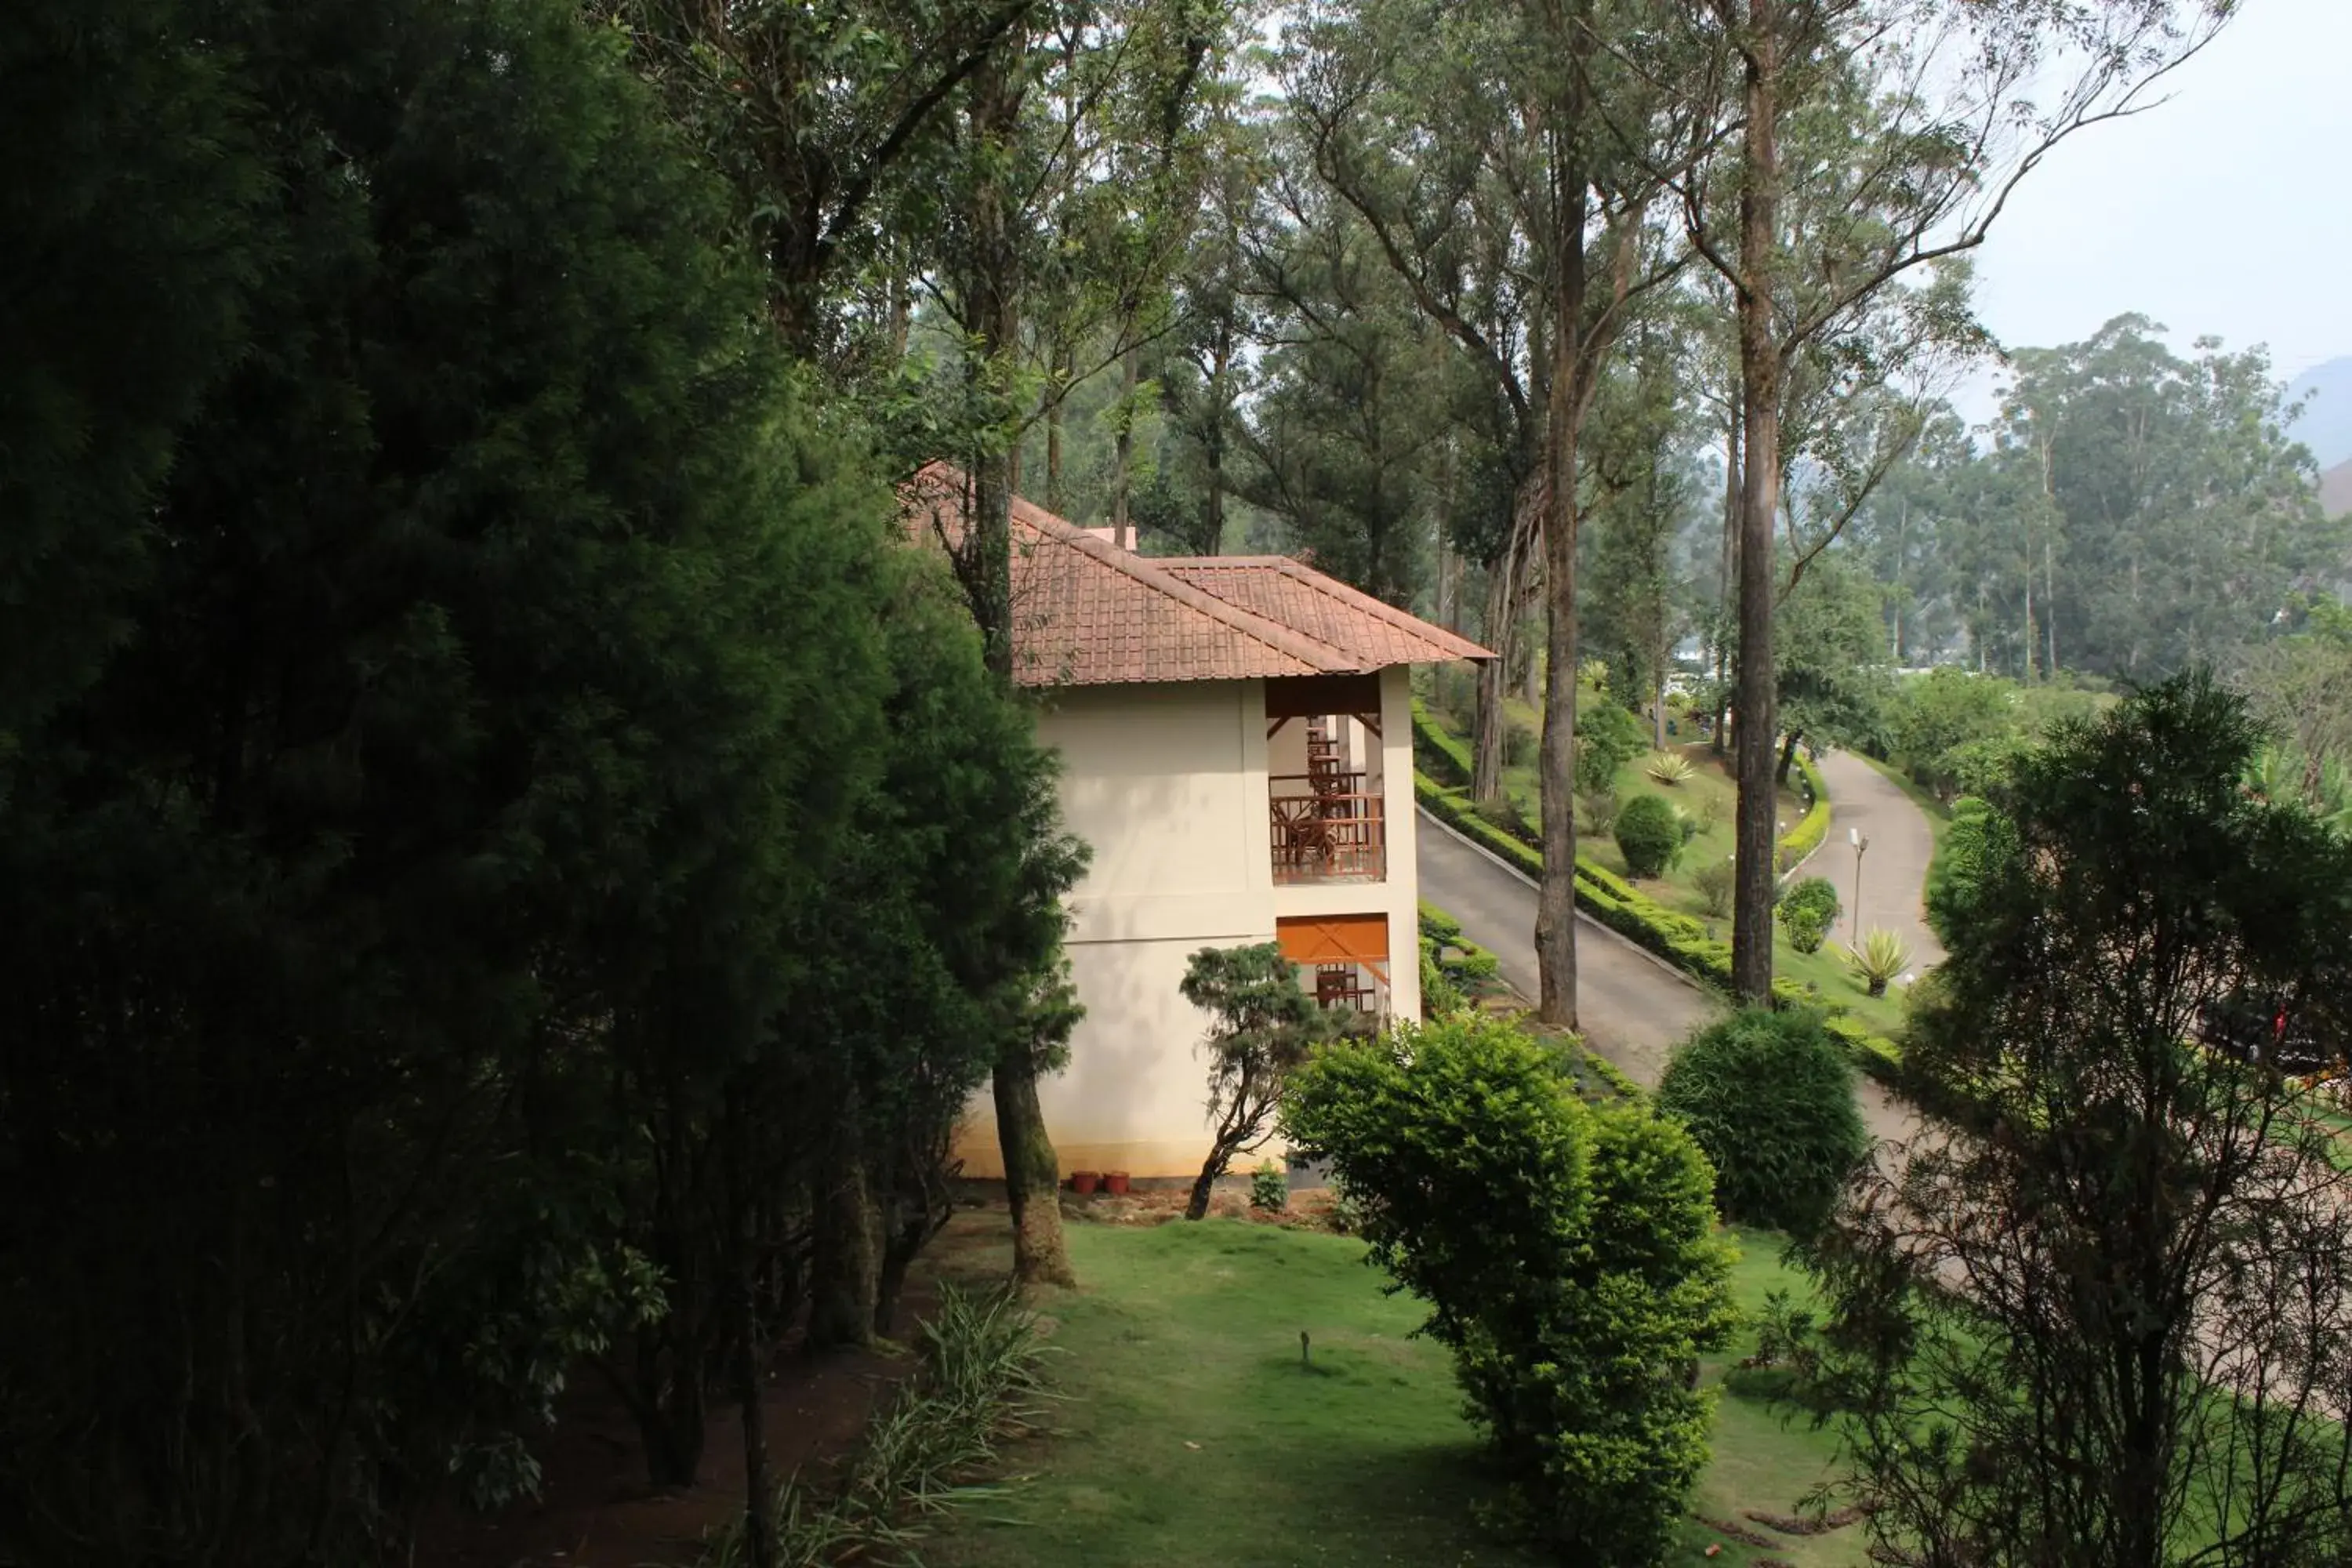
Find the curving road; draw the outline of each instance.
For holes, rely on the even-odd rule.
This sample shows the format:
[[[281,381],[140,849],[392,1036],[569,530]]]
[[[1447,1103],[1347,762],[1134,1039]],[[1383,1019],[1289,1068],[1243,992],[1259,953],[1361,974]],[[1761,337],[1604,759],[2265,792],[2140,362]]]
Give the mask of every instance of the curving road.
[[[1922,894],[1936,841],[1926,816],[1902,789],[1860,758],[1843,752],[1823,752],[1816,763],[1832,798],[1833,828],[1806,871],[1832,878],[1848,911],[1841,920],[1835,939],[1852,945],[1857,931],[1882,926],[1901,935],[1911,953],[1913,974],[1942,962],[1945,951],[1926,921]],[[1869,843],[1862,858],[1859,907],[1855,908],[1854,858],[1847,830],[1857,828]]]
[[[1654,1087],[1673,1046],[1723,1009],[1715,994],[1624,938],[1581,915],[1578,916],[1579,1009],[1580,1031],[1592,1047],[1643,1087]],[[1417,834],[1420,895],[1460,921],[1468,939],[1496,953],[1502,977],[1522,998],[1535,999],[1541,992],[1533,939],[1538,900],[1535,882],[1468,842],[1423,811]]]
[[[1655,1087],[1673,1047],[1697,1026],[1719,1016],[1725,1005],[1718,996],[1626,939],[1580,914],[1578,929],[1580,1029],[1590,1046],[1644,1088]],[[1417,860],[1421,897],[1460,921],[1467,938],[1495,953],[1502,978],[1523,998],[1535,998],[1540,991],[1533,939],[1538,900],[1535,882],[1423,812],[1419,820]],[[1921,1125],[1910,1107],[1891,1098],[1875,1080],[1861,1076],[1856,1081],[1856,1100],[1874,1139],[1908,1139]],[[1917,810],[1895,790],[1896,797],[1916,815]],[[1832,813],[1840,809],[1832,782]]]

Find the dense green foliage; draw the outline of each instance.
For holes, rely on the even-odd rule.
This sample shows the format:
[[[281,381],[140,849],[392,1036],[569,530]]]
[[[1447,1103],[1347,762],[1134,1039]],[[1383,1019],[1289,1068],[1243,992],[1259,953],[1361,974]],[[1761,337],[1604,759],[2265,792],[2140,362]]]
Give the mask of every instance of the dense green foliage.
[[[1227,948],[1202,948],[1192,953],[1179,986],[1183,998],[1212,1017],[1206,1042],[1210,1147],[1192,1192],[1185,1216],[1195,1221],[1206,1215],[1213,1183],[1225,1173],[1235,1155],[1258,1149],[1272,1134],[1293,1075],[1318,1044],[1335,1035],[1339,1015],[1324,1012],[1302,988],[1297,969],[1274,942]]]
[[[2347,525],[2321,518],[2309,455],[2286,438],[2284,391],[2262,349],[2231,353],[2206,339],[2187,357],[2168,350],[2147,317],[2124,313],[2082,342],[2021,352],[1989,447],[1971,446],[1954,423],[1940,426],[1857,522],[1856,536],[1885,589],[1899,660],[1916,663],[1965,637],[1980,668],[2032,681],[2060,671],[2142,680],[2262,642],[2293,592],[2315,567],[2341,560]]]
[[[1584,793],[1609,790],[1620,767],[1648,747],[1650,738],[1637,719],[1622,705],[1605,700],[1580,705],[1577,720],[1576,787]]]
[[[1813,1012],[1750,1007],[1707,1026],[1676,1048],[1658,1085],[1658,1110],[1681,1121],[1716,1169],[1716,1202],[1726,1217],[1811,1237],[1825,1223],[1848,1176],[1868,1151],[1871,1142],[1854,1101],[1852,1060]]]
[[[807,393],[772,345],[758,278],[719,243],[726,211],[601,38],[560,1],[370,0],[344,6],[127,1],[8,22],[0,112],[32,158],[8,205],[37,244],[9,247],[6,502],[0,603],[43,605],[38,658],[9,658],[0,758],[0,1167],[10,1198],[0,1244],[0,1557],[90,1563],[356,1561],[398,1556],[415,1515],[448,1489],[496,1504],[537,1484],[532,1446],[577,1367],[601,1359],[636,1415],[657,1482],[696,1478],[711,1401],[756,1393],[759,1352],[798,1319],[816,1342],[870,1333],[908,1258],[944,1216],[948,1125],[1006,1040],[1034,1036],[1078,854],[1056,831],[1051,768],[941,580],[896,542],[889,490],[812,426]]]
[[[1803,879],[1780,897],[1777,914],[1795,950],[1807,953],[1818,952],[1843,909],[1834,884],[1827,878],[1816,876]]]
[[[1678,858],[1685,839],[1682,823],[1672,805],[1659,795],[1643,794],[1635,796],[1620,806],[1613,826],[1613,835],[1630,875],[1639,879],[1662,876]]]
[[[1456,1374],[1543,1539],[1572,1561],[1634,1566],[1661,1559],[1706,1455],[1709,1401],[1685,1381],[1694,1358],[1729,1332],[1728,1251],[1713,1237],[1709,1167],[1687,1134],[1638,1102],[1588,1109],[1570,1093],[1537,1045],[1510,1025],[1464,1016],[1324,1050],[1298,1075],[1284,1123],[1295,1143],[1327,1157],[1359,1204],[1372,1258],[1431,1308],[1427,1331],[1454,1352]]]
[[[1951,953],[1913,1020],[1906,1067],[1958,1125],[1864,1175],[1820,1249],[1830,1301],[1827,1377],[1850,1415],[1857,1491],[1877,1500],[1873,1537],[1950,1561],[2168,1563],[2334,1561],[2352,1500],[2340,1415],[2352,1391],[2338,1351],[2352,1289],[2352,1200],[2331,1131],[2304,1113],[2276,1071],[2198,1043],[2201,1022],[2234,996],[2255,998],[2326,1037],[2352,1020],[2352,977],[2341,935],[2352,915],[2352,849],[2299,808],[2255,799],[2240,783],[2262,736],[2240,702],[2193,674],[2136,695],[2097,720],[2064,723],[2021,763],[1945,921]]]
[[[1948,946],[1959,930],[1971,922],[1979,896],[1994,867],[2013,850],[2004,818],[1981,798],[1968,795],[1953,802],[1951,819],[1930,865],[1923,897],[1927,921]]]

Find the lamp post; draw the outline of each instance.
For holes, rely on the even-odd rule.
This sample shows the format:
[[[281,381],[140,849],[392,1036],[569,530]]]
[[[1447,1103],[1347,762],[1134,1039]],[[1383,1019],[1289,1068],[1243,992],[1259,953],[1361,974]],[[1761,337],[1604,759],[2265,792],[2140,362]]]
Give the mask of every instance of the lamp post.
[[[1869,839],[1856,828],[1849,828],[1849,842],[1853,847],[1855,861],[1853,901],[1852,914],[1851,932],[1853,942],[1858,946],[1862,933],[1861,915],[1862,911],[1862,858],[1869,845]]]

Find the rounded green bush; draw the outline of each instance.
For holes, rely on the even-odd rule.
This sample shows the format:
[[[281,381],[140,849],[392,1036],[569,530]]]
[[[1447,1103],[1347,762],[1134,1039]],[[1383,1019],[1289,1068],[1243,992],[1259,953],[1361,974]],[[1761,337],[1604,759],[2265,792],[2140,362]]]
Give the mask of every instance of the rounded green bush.
[[[1780,898],[1777,913],[1794,948],[1801,953],[1817,952],[1842,910],[1834,885],[1827,879],[1819,876],[1803,879]]]
[[[1615,840],[1625,860],[1630,876],[1639,879],[1654,879],[1662,875],[1678,857],[1685,840],[1677,813],[1664,798],[1654,795],[1639,795],[1621,806],[1613,828]]]
[[[1717,1169],[1717,1205],[1727,1218],[1782,1229],[1800,1237],[1812,1236],[1826,1223],[1846,1176],[1869,1153],[1870,1139],[1855,1102],[1852,1062],[1815,1013],[1752,1007],[1697,1032],[1675,1052],[1655,1094],[1659,1109],[1682,1121]]]

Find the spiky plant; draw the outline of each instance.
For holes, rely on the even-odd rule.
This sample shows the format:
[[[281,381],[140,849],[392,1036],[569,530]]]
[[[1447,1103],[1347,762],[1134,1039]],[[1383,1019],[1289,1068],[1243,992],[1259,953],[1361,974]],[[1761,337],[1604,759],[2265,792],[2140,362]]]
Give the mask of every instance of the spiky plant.
[[[1863,983],[1871,997],[1884,996],[1890,982],[1907,969],[1911,958],[1907,946],[1896,933],[1882,928],[1874,928],[1864,935],[1858,948],[1849,948],[1845,954],[1856,979]]]
[[[1678,752],[1662,751],[1652,753],[1643,770],[1654,782],[1669,787],[1678,785],[1687,781],[1696,771],[1687,758]]]

